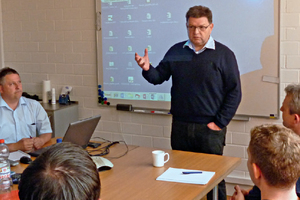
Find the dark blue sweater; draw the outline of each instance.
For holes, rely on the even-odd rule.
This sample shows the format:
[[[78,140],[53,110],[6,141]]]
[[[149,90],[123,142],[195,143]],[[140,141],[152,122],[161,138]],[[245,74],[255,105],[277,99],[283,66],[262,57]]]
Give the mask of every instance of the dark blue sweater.
[[[235,113],[241,100],[241,88],[239,71],[234,53],[228,48],[219,42],[215,42],[215,50],[211,49],[206,49],[203,53],[197,54],[188,47],[183,48],[185,41],[176,44],[170,48],[163,59],[155,69],[152,65],[148,71],[143,71],[143,75],[146,80],[153,84],[160,84],[167,80],[172,76],[171,101],[171,112],[174,120],[190,122],[203,123],[215,122],[216,125],[222,128],[228,125]]]

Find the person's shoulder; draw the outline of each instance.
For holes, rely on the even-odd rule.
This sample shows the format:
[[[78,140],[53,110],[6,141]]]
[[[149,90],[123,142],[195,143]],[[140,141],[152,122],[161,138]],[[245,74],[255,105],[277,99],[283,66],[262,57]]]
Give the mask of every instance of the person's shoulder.
[[[215,41],[215,44],[216,50],[226,50],[232,52],[232,51],[229,47],[224,44],[221,43],[217,41]]]
[[[33,99],[27,98],[22,96],[20,99],[22,104],[23,101],[26,105],[33,106],[41,106],[40,102],[37,101]]]
[[[177,61],[190,60],[190,56],[192,56],[193,51],[188,48],[189,47],[184,47],[184,44],[188,41],[183,41],[175,44],[169,49],[165,55],[164,60],[171,61]]]
[[[300,178],[299,178],[296,183],[296,191],[298,196],[300,196]]]
[[[171,54],[175,53],[176,54],[180,52],[185,49],[184,46],[184,44],[188,41],[181,41],[183,42],[179,42],[170,47],[170,48],[167,53],[167,54]]]
[[[177,43],[172,46],[174,47],[183,47],[184,45],[187,41],[187,40],[183,41]]]
[[[33,99],[28,98],[23,96],[22,95],[20,99],[24,101],[24,102],[28,102],[32,103],[30,102],[36,103],[37,102],[38,104],[38,101],[37,101]]]
[[[215,41],[215,47],[216,53],[220,55],[220,54],[226,57],[235,57],[235,54],[230,48],[223,44],[219,42]]]

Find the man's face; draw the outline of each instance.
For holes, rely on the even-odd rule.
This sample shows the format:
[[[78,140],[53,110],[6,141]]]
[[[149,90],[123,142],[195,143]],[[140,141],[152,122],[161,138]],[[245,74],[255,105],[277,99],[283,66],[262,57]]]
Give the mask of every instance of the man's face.
[[[9,101],[9,102],[17,100],[18,101],[22,95],[22,85],[21,80],[18,74],[9,74],[4,77],[3,82],[4,83],[0,84],[0,92],[2,97],[5,101]]]
[[[205,17],[196,18],[190,17],[186,25],[187,25],[188,37],[195,47],[196,51],[202,49],[207,42],[210,36],[211,32],[213,28],[213,24],[211,24],[209,23],[207,18]]]
[[[290,114],[289,104],[292,98],[292,96],[290,95],[286,95],[285,99],[284,100],[280,109],[282,112],[283,125],[288,128],[292,129],[293,131],[294,125],[295,116],[294,114]]]

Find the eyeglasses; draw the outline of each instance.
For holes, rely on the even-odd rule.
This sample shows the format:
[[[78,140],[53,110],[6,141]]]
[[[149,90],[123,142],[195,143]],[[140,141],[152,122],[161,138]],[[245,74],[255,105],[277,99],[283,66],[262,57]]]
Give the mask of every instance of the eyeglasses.
[[[210,25],[210,24],[206,26],[189,26],[188,24],[187,28],[190,30],[188,31],[196,31],[194,30],[199,29],[201,31],[205,31]]]

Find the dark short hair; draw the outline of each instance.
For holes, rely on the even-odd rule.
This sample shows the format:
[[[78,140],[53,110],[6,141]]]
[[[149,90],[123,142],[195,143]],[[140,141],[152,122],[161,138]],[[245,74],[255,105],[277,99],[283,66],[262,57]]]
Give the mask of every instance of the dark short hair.
[[[203,6],[196,6],[192,7],[187,11],[186,16],[186,21],[187,23],[190,17],[196,18],[205,17],[207,18],[209,23],[211,24],[212,22],[212,14],[211,10],[207,7]]]
[[[4,83],[3,82],[3,80],[6,75],[13,74],[18,74],[19,76],[19,73],[15,70],[11,68],[7,67],[0,69],[0,84]]]
[[[26,168],[22,174],[19,186],[19,196],[20,200],[40,200],[45,199],[68,200],[78,199],[83,200],[97,200],[100,196],[100,178],[96,166],[87,152],[77,145],[69,143],[59,143],[54,145],[48,150],[39,156]]]

